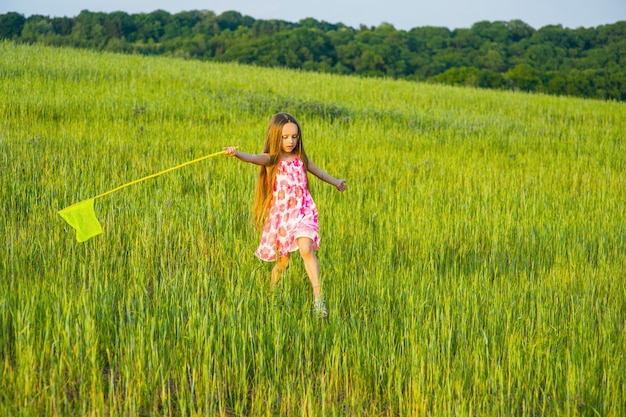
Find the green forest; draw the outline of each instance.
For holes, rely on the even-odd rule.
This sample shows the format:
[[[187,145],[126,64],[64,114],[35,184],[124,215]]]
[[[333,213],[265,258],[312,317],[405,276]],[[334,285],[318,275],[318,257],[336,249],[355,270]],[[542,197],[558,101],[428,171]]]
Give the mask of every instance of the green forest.
[[[626,20],[596,27],[571,29],[556,24],[536,29],[520,20],[475,22],[470,28],[416,27],[408,31],[396,29],[392,24],[383,23],[375,27],[362,25],[358,28],[307,18],[295,23],[281,20],[258,20],[235,11],[218,14],[205,10],[186,11],[174,14],[161,10],[148,13],[130,14],[123,12],[101,13],[84,10],[75,17],[26,16],[13,12],[0,15],[0,38],[20,43],[82,48],[130,54],[160,55],[190,59],[236,62],[267,67],[279,67],[329,73],[411,80],[494,89],[516,90],[608,100],[626,101]]]

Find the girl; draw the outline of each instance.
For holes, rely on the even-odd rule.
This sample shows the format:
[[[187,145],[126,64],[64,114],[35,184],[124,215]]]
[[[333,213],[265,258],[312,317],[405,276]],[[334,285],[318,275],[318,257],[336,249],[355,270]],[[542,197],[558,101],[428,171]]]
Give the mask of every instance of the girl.
[[[342,193],[346,188],[346,180],[334,178],[309,160],[304,150],[301,126],[291,114],[279,113],[271,117],[262,154],[250,154],[238,151],[235,146],[224,148],[225,154],[260,166],[256,187],[253,211],[255,223],[262,231],[261,242],[254,255],[267,262],[277,261],[271,272],[271,289],[279,281],[284,270],[288,267],[290,252],[299,250],[314,293],[314,311],[317,316],[323,318],[327,317],[328,312],[321,294],[319,264],[314,251],[319,249],[318,212],[308,188],[307,172],[311,173],[323,181],[333,185]]]

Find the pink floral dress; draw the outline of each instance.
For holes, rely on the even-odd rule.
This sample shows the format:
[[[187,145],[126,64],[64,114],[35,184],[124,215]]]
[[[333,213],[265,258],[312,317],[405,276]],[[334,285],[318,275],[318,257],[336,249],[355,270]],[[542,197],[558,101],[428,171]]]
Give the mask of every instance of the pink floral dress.
[[[255,255],[266,262],[275,261],[278,256],[286,256],[291,252],[298,250],[296,238],[307,237],[314,241],[314,249],[319,249],[318,218],[318,212],[315,204],[308,189],[308,183],[304,163],[297,157],[290,161],[280,161],[277,168],[274,188],[269,213],[264,226],[259,247],[255,250]]]

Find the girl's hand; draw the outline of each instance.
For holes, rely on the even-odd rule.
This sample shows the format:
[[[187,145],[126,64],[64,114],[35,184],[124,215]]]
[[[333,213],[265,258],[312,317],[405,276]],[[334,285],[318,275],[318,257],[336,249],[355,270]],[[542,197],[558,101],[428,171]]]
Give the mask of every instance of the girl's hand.
[[[225,147],[224,149],[225,155],[230,157],[235,156],[235,155],[237,151],[237,147]]]
[[[335,185],[338,191],[343,192],[346,188],[347,187],[346,180],[338,180],[336,184]]]

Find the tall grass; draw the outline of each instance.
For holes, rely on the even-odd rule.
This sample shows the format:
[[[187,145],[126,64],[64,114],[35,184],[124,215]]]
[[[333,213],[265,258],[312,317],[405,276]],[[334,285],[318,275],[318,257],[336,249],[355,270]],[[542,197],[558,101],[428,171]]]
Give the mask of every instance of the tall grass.
[[[624,104],[265,69],[0,43],[0,140],[2,175],[0,182],[0,294],[0,415],[594,415],[617,416],[626,414],[626,291],[625,287],[626,111]],[[348,180],[349,188],[343,195],[312,178],[312,191],[320,210],[322,246],[319,256],[330,317],[322,322],[311,316],[311,289],[298,255],[275,293],[268,291],[269,266],[252,256],[259,239],[249,221],[256,168],[227,158],[214,158],[96,200],[96,210],[105,233],[80,245],[56,210],[138,178],[235,144],[248,152],[259,152],[270,115],[285,109],[301,120],[308,155],[327,171]]]

